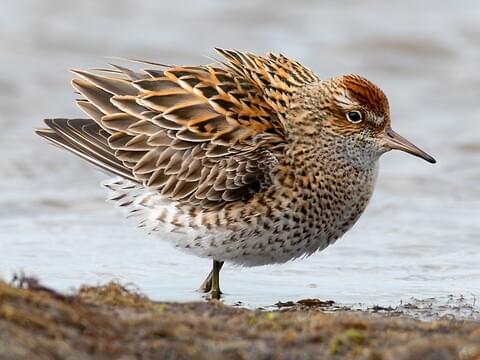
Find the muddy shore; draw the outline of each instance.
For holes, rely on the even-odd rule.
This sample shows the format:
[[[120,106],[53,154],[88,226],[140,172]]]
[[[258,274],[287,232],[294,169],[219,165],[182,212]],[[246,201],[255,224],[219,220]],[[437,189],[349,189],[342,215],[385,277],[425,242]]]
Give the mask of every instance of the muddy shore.
[[[480,360],[480,322],[472,320],[438,319],[431,321],[419,321],[399,313],[377,309],[377,313],[356,311],[338,307],[332,312],[332,303],[313,300],[281,304],[276,311],[252,310],[225,305],[221,302],[159,303],[117,283],[110,283],[104,286],[84,286],[73,294],[65,295],[44,287],[36,279],[20,278],[10,283],[0,282],[0,359],[254,359],[447,359]]]

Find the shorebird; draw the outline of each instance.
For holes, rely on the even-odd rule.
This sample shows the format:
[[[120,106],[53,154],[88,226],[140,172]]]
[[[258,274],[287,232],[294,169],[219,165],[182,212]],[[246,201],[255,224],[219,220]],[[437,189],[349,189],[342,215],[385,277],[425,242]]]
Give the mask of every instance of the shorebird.
[[[388,99],[379,87],[360,75],[346,75],[323,80],[301,64],[282,55],[269,54],[262,56],[231,50],[215,49],[224,59],[213,64],[196,66],[169,66],[145,61],[146,70],[138,71],[112,64],[111,68],[92,71],[72,70],[77,76],[71,83],[82,97],[76,102],[88,117],[76,119],[57,118],[44,120],[48,128],[36,130],[37,134],[90,162],[114,176],[104,184],[111,192],[110,199],[138,219],[139,224],[187,251],[213,260],[213,268],[200,288],[215,298],[221,297],[219,274],[224,261],[249,266],[285,262],[310,255],[327,247],[349,230],[362,214],[373,192],[380,156],[392,149],[398,149],[435,163],[432,157],[392,130]]]

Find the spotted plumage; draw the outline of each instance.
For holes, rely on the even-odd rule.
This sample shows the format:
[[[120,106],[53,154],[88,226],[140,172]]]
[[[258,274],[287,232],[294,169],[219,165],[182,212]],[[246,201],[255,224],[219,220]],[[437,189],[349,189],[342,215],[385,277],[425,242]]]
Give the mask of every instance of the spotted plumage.
[[[340,237],[354,224],[365,208],[372,193],[377,172],[377,160],[382,153],[395,148],[415,154],[433,162],[432,158],[390,130],[390,113],[387,97],[378,87],[362,77],[354,75],[322,80],[304,66],[282,55],[261,56],[230,50],[216,49],[225,61],[203,66],[168,66],[147,62],[148,69],[138,72],[116,65],[100,71],[73,70],[78,77],[71,82],[82,98],[76,102],[88,117],[84,119],[46,119],[47,128],[37,130],[38,134],[116,176],[104,184],[111,190],[111,200],[137,218],[140,225],[188,251],[214,260],[213,280],[224,260],[246,265],[277,263],[308,255],[324,248]]]

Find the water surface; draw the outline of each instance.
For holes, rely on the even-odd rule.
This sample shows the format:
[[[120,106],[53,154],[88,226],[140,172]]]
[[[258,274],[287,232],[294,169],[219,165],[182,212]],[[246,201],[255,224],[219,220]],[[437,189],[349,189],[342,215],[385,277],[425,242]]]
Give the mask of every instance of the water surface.
[[[158,238],[146,236],[104,201],[104,192],[97,184],[105,177],[85,163],[33,136],[32,129],[46,116],[81,116],[72,101],[75,97],[69,85],[68,67],[100,67],[111,56],[157,59],[165,63],[207,63],[215,45],[263,53],[269,51],[282,52],[311,66],[322,78],[345,73],[360,73],[381,85],[390,98],[394,129],[438,158],[435,166],[401,153],[389,153],[382,158],[378,186],[369,208],[354,229],[328,249],[302,261],[256,268],[224,267],[222,281],[227,303],[241,302],[250,306],[267,306],[276,302],[311,297],[334,300],[340,303],[394,305],[412,298],[433,298],[448,303],[448,295],[463,296],[470,305],[480,296],[480,41],[479,2],[466,0],[450,4],[431,0],[388,3],[380,1],[246,1],[231,3],[212,1],[161,4],[157,1],[93,1],[28,0],[4,4],[0,13],[0,196],[0,276],[6,278],[18,270],[39,276],[46,285],[65,290],[86,283],[101,283],[114,279],[134,284],[154,299],[187,301],[201,298],[195,290],[211,267],[209,261],[181,253]]]

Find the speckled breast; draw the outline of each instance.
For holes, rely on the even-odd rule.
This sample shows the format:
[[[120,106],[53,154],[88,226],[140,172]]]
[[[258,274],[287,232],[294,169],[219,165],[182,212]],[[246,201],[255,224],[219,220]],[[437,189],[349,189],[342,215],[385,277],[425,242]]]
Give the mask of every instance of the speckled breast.
[[[324,173],[313,174],[311,178],[303,183],[299,182],[293,189],[278,188],[264,194],[262,200],[267,206],[257,213],[251,212],[244,216],[237,225],[237,229],[231,232],[222,239],[212,240],[208,256],[248,266],[252,266],[275,263],[282,263],[296,258],[308,256],[327,247],[333,243],[353,226],[363,212],[371,197],[376,177],[377,168],[366,170],[337,169],[336,173],[330,176]]]

